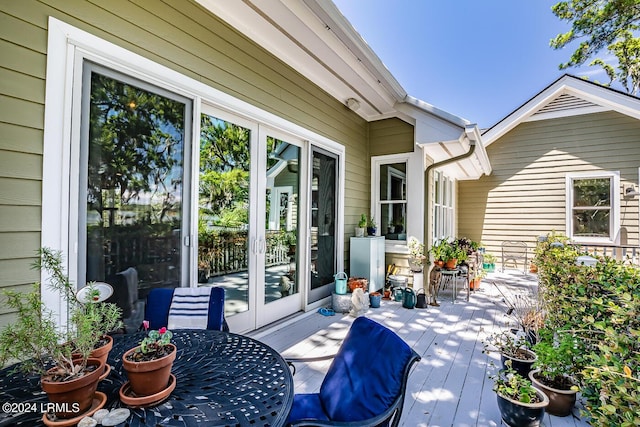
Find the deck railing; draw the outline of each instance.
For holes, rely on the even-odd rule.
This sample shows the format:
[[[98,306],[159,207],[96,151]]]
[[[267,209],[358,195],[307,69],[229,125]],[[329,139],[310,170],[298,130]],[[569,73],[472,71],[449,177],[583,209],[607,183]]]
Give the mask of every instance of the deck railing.
[[[576,244],[577,247],[593,255],[606,256],[629,264],[640,265],[640,247],[628,245],[604,245],[582,244]]]
[[[248,235],[246,231],[222,233],[199,241],[199,267],[208,267],[208,276],[216,276],[248,270]],[[267,230],[265,236],[265,267],[290,263],[290,247],[283,242],[283,232],[276,230]]]

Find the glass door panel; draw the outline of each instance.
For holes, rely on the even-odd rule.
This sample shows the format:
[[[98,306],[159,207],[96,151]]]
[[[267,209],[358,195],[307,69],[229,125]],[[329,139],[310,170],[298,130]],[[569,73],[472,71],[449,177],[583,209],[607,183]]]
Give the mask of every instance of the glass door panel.
[[[183,249],[182,238],[187,227],[183,210],[184,188],[185,136],[190,134],[191,101],[90,64],[85,64],[84,75],[83,110],[81,156],[85,167],[81,172],[81,181],[87,184],[80,191],[80,253],[86,253],[86,263],[79,263],[79,276],[87,281],[106,281],[114,286],[113,300],[123,309],[126,327],[134,330],[141,324],[143,312],[142,302],[151,289],[157,287],[178,287],[189,273],[182,268],[188,255]]]
[[[336,252],[336,243],[337,239],[336,232],[337,203],[338,197],[337,190],[338,176],[337,157],[321,150],[316,148],[312,148],[310,193],[311,191],[311,231],[310,266],[311,274],[310,279],[311,287],[308,302],[314,302],[331,295],[333,279],[337,267]]]
[[[299,204],[300,173],[299,169],[301,150],[299,146],[268,136],[267,140],[266,201],[265,238],[266,242],[265,265],[265,289],[264,304],[299,293],[298,266]]]
[[[207,114],[202,114],[201,119],[199,176],[198,245],[198,279],[200,283],[225,287],[225,315],[229,317],[250,311],[250,267],[251,261],[250,240],[251,129]]]

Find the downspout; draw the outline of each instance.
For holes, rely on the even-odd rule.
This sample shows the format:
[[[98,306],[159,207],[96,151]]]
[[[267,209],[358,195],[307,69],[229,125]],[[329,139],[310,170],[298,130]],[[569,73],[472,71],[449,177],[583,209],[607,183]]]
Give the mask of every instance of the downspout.
[[[430,165],[425,169],[424,182],[426,195],[425,200],[427,213],[424,219],[424,227],[425,233],[423,242],[427,243],[429,240],[429,227],[428,196],[430,194],[429,181],[430,172],[434,169],[472,156],[475,151],[477,142],[473,139],[469,139],[469,145],[470,143],[469,151],[460,155]],[[425,282],[428,286],[428,277],[425,277]]]

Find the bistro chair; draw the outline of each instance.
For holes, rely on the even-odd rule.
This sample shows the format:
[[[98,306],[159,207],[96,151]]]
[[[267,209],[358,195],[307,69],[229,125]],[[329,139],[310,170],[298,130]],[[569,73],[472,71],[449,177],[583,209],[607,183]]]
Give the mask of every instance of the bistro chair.
[[[515,269],[518,269],[518,261],[522,261],[523,272],[526,276],[528,265],[528,250],[527,243],[523,241],[505,241],[501,243],[502,261],[502,272],[505,272],[507,264],[513,265]]]
[[[351,426],[356,427],[397,426],[401,416],[409,373],[413,364],[420,360],[420,356],[392,331],[376,322],[365,317],[358,317],[353,323],[346,337],[335,356],[330,356],[333,360],[318,393],[306,394],[296,394],[288,420],[288,426]],[[320,360],[327,357],[308,359],[289,359],[290,363]]]
[[[159,329],[163,327],[169,327],[170,321],[170,314],[176,306],[179,295],[186,292],[189,288],[153,288],[148,295],[145,308],[145,315],[144,319],[149,322],[149,329]],[[224,316],[224,308],[225,292],[223,287],[201,287],[196,288],[200,294],[206,295],[204,304],[199,305],[204,307],[199,311],[204,318],[202,325],[206,325],[206,329],[214,330],[229,331],[228,325]],[[191,309],[188,305],[183,302],[183,306],[187,305],[185,312],[191,311],[198,312],[198,310]],[[189,327],[187,326],[183,328],[198,329],[205,329],[204,327]],[[194,302],[193,306],[195,309],[196,305]],[[185,298],[190,297],[187,294]]]

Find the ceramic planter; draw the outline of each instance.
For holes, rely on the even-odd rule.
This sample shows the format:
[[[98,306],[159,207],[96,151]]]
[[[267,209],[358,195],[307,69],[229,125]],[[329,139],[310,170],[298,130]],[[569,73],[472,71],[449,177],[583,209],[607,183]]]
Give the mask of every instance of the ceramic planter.
[[[55,413],[56,417],[64,419],[73,418],[87,411],[91,407],[100,377],[104,371],[104,363],[97,359],[87,359],[87,366],[96,366],[96,369],[79,378],[68,381],[50,381],[45,375],[41,379],[41,388],[46,392],[50,402],[56,404],[56,408],[60,408],[61,411]],[[51,368],[48,373],[54,372],[56,368]]]
[[[370,303],[370,307],[373,308],[379,308],[380,306],[382,295],[378,292],[373,292],[369,294]]]
[[[522,352],[527,354],[530,358],[518,357],[514,357],[501,353],[501,361],[504,369],[506,368],[505,364],[506,360],[511,360],[512,368],[522,376],[525,378],[527,378],[533,364],[537,359],[537,355],[533,351],[526,349],[521,349]]]
[[[172,347],[172,351],[168,355],[151,361],[133,362],[128,360],[127,356],[135,351],[138,347],[131,349],[124,353],[122,359],[124,368],[127,373],[131,389],[137,396],[148,396],[158,393],[167,388],[171,372],[173,362],[176,357],[176,348],[174,344],[166,344]]]
[[[501,361],[504,368],[506,368],[505,364],[506,360],[511,360],[512,368],[522,376],[526,378],[531,370],[533,363],[538,359],[534,352],[529,350],[523,349],[522,351],[530,355],[531,359],[514,357],[507,355],[501,353]]]
[[[541,391],[537,389],[536,394],[541,401],[537,403],[522,403],[496,393],[498,406],[501,414],[502,420],[508,425],[512,427],[539,427],[544,416],[545,410],[549,403],[548,397]]]
[[[534,370],[529,373],[529,377],[535,387],[544,392],[549,399],[549,404],[546,410],[549,414],[562,417],[570,415],[576,401],[577,390],[568,390],[558,389],[548,386],[540,381],[537,377],[537,375],[541,370]]]

